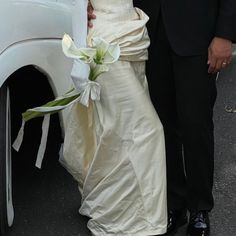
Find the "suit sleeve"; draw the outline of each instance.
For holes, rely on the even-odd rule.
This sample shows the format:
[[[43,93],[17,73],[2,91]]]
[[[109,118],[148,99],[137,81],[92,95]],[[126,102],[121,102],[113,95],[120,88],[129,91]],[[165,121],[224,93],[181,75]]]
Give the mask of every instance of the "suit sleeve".
[[[220,0],[219,3],[219,12],[216,29],[216,35],[217,37],[221,37],[236,42],[236,0]]]

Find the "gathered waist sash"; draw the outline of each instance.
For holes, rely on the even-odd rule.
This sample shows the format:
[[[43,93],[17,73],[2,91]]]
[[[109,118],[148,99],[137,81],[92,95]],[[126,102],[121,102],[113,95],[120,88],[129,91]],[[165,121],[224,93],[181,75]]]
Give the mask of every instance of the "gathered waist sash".
[[[109,14],[101,11],[94,12],[97,16],[95,21],[93,23],[93,28],[89,30],[88,38],[96,36],[101,37],[111,43],[115,42],[119,43],[121,49],[121,53],[120,60],[135,61],[143,61],[148,59],[148,54],[147,50],[150,44],[150,42],[146,26],[147,21],[148,22],[149,18],[143,11],[137,8],[133,8],[118,12],[113,12]]]

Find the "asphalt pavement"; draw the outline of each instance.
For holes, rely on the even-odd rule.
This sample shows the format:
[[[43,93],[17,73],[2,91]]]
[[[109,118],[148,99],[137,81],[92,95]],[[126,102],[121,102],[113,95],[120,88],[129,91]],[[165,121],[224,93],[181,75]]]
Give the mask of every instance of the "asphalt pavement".
[[[60,146],[59,138],[60,134],[55,135],[55,130],[59,130],[55,121],[54,127],[51,128],[46,156],[41,171],[34,167],[34,158],[36,155],[36,147],[30,152],[28,146],[37,146],[40,138],[31,133],[32,127],[28,127],[28,141],[26,140],[24,144],[25,148],[18,154],[13,154],[13,186],[14,190],[13,195],[15,211],[15,219],[13,227],[9,231],[9,236],[91,236],[86,227],[87,218],[79,215],[78,211],[81,199],[77,188],[77,184],[73,179],[58,162],[58,153]],[[212,236],[232,236],[236,235],[236,113],[227,113],[224,107],[229,106],[236,109],[236,60],[231,67],[221,73],[217,81],[218,95],[214,113],[215,127],[215,181],[214,185],[215,207],[210,215]],[[185,227],[182,227],[177,236],[185,236]],[[40,130],[40,124],[32,124],[38,126]]]

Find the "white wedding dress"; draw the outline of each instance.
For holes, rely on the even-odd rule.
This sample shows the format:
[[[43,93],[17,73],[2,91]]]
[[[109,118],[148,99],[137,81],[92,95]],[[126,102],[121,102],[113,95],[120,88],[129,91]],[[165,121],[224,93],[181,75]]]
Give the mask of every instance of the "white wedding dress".
[[[78,182],[82,197],[82,202],[79,212],[89,217],[88,227],[94,236],[144,236],[162,234],[166,232],[167,217],[166,200],[166,173],[165,152],[163,128],[150,100],[145,74],[145,61],[148,57],[147,49],[149,45],[149,39],[145,25],[148,20],[147,15],[139,9],[133,8],[133,0],[91,0],[97,19],[93,21],[93,26],[88,35],[104,37],[108,42],[119,42],[121,49],[121,55],[120,60],[111,66],[109,71],[97,79],[101,86],[101,101],[91,102],[89,108],[78,103],[71,108],[66,123],[63,164],[66,168]]]

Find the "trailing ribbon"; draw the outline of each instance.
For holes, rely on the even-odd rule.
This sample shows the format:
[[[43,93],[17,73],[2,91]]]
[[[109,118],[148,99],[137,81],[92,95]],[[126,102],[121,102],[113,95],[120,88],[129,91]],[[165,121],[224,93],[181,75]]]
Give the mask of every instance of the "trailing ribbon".
[[[44,156],[44,152],[45,154],[47,140],[49,127],[50,119],[50,114],[48,114],[44,116],[44,118],[42,126],[42,133],[40,145],[38,151],[36,162],[36,167],[41,168],[42,163]]]

